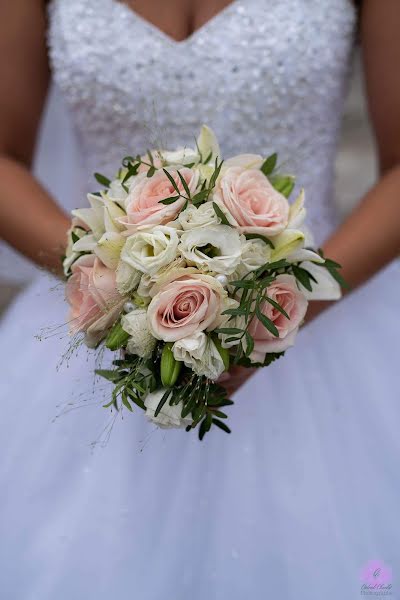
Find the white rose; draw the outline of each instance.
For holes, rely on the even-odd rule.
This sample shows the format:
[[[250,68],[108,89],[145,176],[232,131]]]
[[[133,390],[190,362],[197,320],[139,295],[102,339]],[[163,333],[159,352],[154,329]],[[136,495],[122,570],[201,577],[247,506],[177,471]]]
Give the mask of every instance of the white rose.
[[[181,416],[183,405],[182,401],[176,405],[170,406],[168,399],[159,413],[156,418],[154,415],[158,405],[167,389],[163,388],[149,394],[144,401],[146,408],[146,415],[150,420],[161,428],[181,428],[185,427],[193,422],[193,420],[189,415],[183,419]]]
[[[177,257],[177,258],[161,269],[153,275],[142,274],[140,281],[137,291],[140,296],[144,297],[148,297],[152,295],[152,289],[155,284],[161,279],[167,278],[170,275],[176,276],[176,274],[182,271],[184,275],[188,271],[185,269],[186,263],[181,257]]]
[[[271,247],[262,240],[255,238],[257,239],[245,240],[247,239],[242,240],[242,253],[241,262],[235,271],[234,275],[236,279],[241,279],[246,274],[263,266],[271,260]]]
[[[127,351],[131,354],[135,354],[142,358],[150,357],[156,345],[156,340],[151,334],[147,325],[147,313],[146,309],[136,308],[135,309],[121,317],[121,327],[131,336],[128,341],[127,346]]]
[[[150,231],[140,231],[128,237],[125,245],[121,253],[121,259],[132,267],[148,275],[154,275],[163,267],[169,264],[176,258],[179,239],[175,229],[161,225],[155,227]]]
[[[197,208],[193,205],[189,205],[186,209],[179,214],[178,218],[183,230],[189,230],[200,227],[207,227],[221,223],[216,214],[212,202],[205,202]]]
[[[228,275],[232,273],[240,262],[241,256],[241,241],[240,236],[236,229],[225,225],[214,225],[214,226],[192,229],[182,234],[179,249],[188,262],[196,265],[199,269]]]
[[[172,348],[174,358],[178,361],[184,362],[185,365],[190,368],[198,375],[203,375],[214,381],[218,379],[225,369],[222,358],[217,348],[211,338],[206,335],[202,332],[197,332],[175,342]]]

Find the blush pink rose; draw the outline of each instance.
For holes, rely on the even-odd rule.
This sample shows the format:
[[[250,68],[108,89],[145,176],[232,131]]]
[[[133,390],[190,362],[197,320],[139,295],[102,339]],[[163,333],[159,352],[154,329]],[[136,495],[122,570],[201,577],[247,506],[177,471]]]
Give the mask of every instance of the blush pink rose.
[[[85,332],[85,342],[91,347],[96,346],[116,320],[122,308],[123,300],[116,288],[115,272],[107,267],[94,255],[83,255],[71,267],[72,274],[66,285],[66,299],[70,306],[70,316],[69,320],[71,333]]]
[[[241,232],[246,233],[256,233],[266,236],[274,236],[282,232],[288,224],[289,212],[289,204],[285,196],[275,190],[266,176],[258,169],[246,169],[239,166],[228,168],[219,180],[215,193],[216,200],[226,208]]]
[[[127,215],[118,220],[125,226],[129,234],[133,233],[140,229],[160,224],[164,224],[174,219],[181,209],[185,202],[185,198],[180,198],[170,205],[163,204],[159,201],[178,195],[172,184],[163,170],[157,170],[155,174],[149,178],[143,173],[138,175],[134,181],[129,194],[126,200],[126,209]],[[199,171],[184,167],[180,167],[179,172],[187,184],[191,194],[196,190],[199,180]],[[180,179],[176,168],[169,167],[168,171],[173,178],[180,192],[185,195],[184,188]]]
[[[179,340],[196,332],[206,330],[215,322],[221,311],[221,299],[224,291],[221,285],[212,277],[206,275],[196,274],[179,278],[165,285],[153,298],[148,307],[147,317],[149,328],[155,338],[169,342]]]
[[[276,337],[266,329],[258,319],[254,318],[249,327],[249,332],[252,336],[254,340],[254,349],[250,357],[253,362],[263,362],[266,353],[284,352],[288,347],[293,345],[300,325],[303,320],[307,310],[308,302],[297,286],[296,279],[291,275],[278,275],[276,280],[267,288],[267,296],[282,306],[290,318],[289,320],[277,309],[267,302],[262,306],[262,313],[268,317],[275,325],[279,333],[279,338]]]

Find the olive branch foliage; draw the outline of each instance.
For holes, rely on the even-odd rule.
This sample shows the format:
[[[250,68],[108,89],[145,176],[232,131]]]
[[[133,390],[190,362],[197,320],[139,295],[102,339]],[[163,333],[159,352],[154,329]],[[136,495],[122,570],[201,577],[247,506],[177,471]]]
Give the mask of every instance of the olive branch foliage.
[[[255,343],[250,331],[251,324],[257,319],[274,337],[280,337],[275,323],[264,314],[265,303],[270,304],[286,318],[290,318],[282,306],[267,294],[268,288],[280,274],[290,274],[294,276],[298,284],[311,291],[316,278],[302,266],[281,259],[275,262],[268,263],[236,280],[228,282],[233,296],[238,302],[238,306],[224,311],[223,315],[228,317],[227,322],[213,333],[222,335],[226,343],[230,345],[229,358],[230,365],[249,367],[265,367],[282,356],[284,352],[266,354],[263,363],[250,362]],[[226,425],[227,414],[222,410],[233,403],[222,385],[195,374],[187,367],[183,366],[175,383],[166,389],[155,411],[155,417],[162,412],[166,404],[173,406],[182,403],[181,418],[190,417],[194,420],[186,428],[186,432],[198,428],[199,439],[203,438],[213,425],[228,433],[232,430]],[[160,341],[151,359],[143,359],[125,352],[121,343],[122,357],[113,361],[114,370],[97,369],[96,373],[114,384],[111,400],[103,407],[133,411],[133,404],[146,411],[145,401],[147,394],[163,387],[160,375],[160,363],[164,344]],[[174,190],[174,194],[161,200],[161,204],[170,205],[183,197],[185,201],[181,210],[185,210],[189,202],[197,207],[208,200],[217,182],[223,163],[216,156],[210,178],[204,178],[199,191],[192,194],[185,179],[178,169],[177,173],[182,186],[182,191],[164,163],[163,170]],[[269,178],[274,188],[288,198],[294,189],[295,181],[292,176],[276,173],[277,153],[266,158],[260,167],[265,176]],[[141,165],[147,166],[147,177],[152,177],[156,171],[153,154],[147,150],[147,158],[126,156],[121,163],[125,171],[120,170],[119,175],[123,174],[121,184],[125,191],[130,192],[127,183],[130,178],[137,175]],[[323,256],[323,251],[318,250],[325,262],[321,263],[341,286],[347,286],[339,272],[339,264]],[[214,210],[222,224],[232,226],[227,216],[216,202],[212,202]],[[95,172],[96,181],[107,189],[112,183],[107,177]],[[260,239],[273,248],[273,241],[259,234],[246,234],[247,239]],[[200,162],[208,166],[213,154],[203,158],[199,149]],[[187,163],[186,167],[193,167],[195,163]]]

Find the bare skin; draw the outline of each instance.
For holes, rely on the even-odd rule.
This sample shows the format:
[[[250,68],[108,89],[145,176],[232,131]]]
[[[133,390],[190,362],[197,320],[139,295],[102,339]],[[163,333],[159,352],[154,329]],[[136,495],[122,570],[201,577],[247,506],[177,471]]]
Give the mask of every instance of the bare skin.
[[[39,122],[48,88],[49,71],[45,40],[46,23],[44,0],[15,0],[0,4],[0,69],[4,93],[0,97],[0,236],[36,263],[58,272],[69,219],[31,174],[30,169]],[[375,132],[380,168],[379,181],[365,196],[359,206],[324,245],[326,254],[343,265],[343,275],[353,289],[366,281],[400,254],[400,79],[398,68],[400,61],[400,3],[396,0],[364,0],[360,31],[366,79],[366,86],[372,124]],[[152,2],[145,0],[127,0],[126,5],[178,42],[185,39],[228,5],[230,0],[160,0]],[[252,373],[239,368],[233,371],[230,379],[226,384],[232,394]],[[307,318],[312,319],[330,304],[321,302],[311,303]]]

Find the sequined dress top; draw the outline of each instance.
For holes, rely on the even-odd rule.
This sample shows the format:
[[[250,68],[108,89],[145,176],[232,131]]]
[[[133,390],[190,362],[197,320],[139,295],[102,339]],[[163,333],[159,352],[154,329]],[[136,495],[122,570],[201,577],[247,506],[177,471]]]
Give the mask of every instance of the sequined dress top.
[[[332,196],[334,157],[347,78],[349,58],[353,46],[355,14],[351,0],[289,0],[271,2],[267,0],[235,0],[185,40],[178,42],[138,15],[127,5],[117,0],[53,0],[50,5],[49,47],[54,76],[72,112],[88,178],[97,170],[112,175],[126,154],[142,152],[151,147],[193,146],[193,139],[202,123],[210,125],[216,132],[225,156],[245,152],[266,153],[278,150],[284,170],[298,174],[298,184],[307,189],[309,224],[320,243],[336,223]]]

